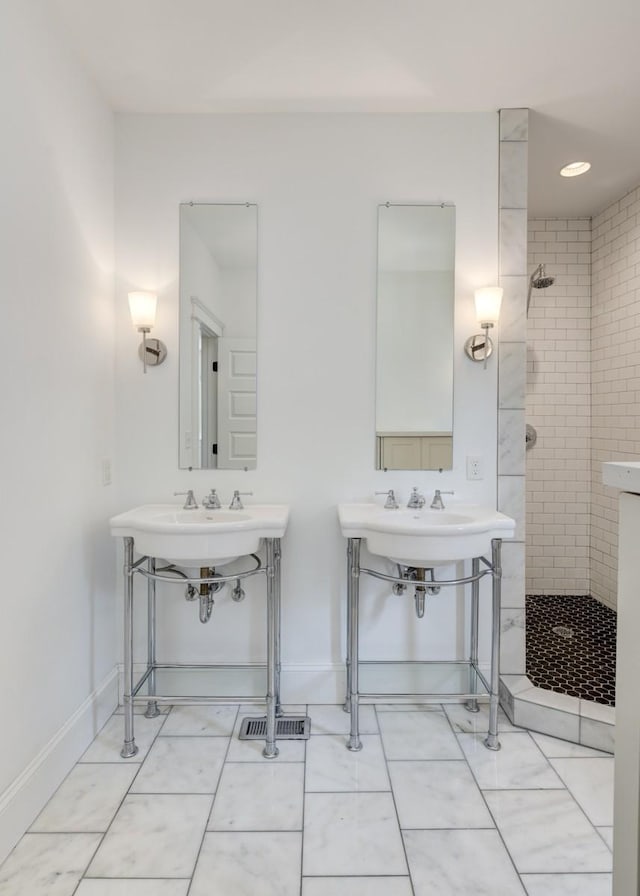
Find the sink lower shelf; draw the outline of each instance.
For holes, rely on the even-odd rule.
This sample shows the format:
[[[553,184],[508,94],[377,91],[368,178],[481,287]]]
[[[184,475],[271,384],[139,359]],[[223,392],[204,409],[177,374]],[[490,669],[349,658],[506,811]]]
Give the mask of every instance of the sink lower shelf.
[[[359,674],[359,690],[361,698],[393,698],[392,703],[405,698],[417,698],[424,695],[435,698],[455,697],[488,696],[487,684],[476,668],[466,661],[361,661],[358,666]]]
[[[192,665],[188,666],[168,665],[158,665],[154,667],[156,696],[152,698],[159,703],[202,702],[221,702],[264,701],[267,689],[267,674],[266,665]],[[151,675],[143,675],[138,681],[134,689],[134,702],[146,702],[152,697]]]

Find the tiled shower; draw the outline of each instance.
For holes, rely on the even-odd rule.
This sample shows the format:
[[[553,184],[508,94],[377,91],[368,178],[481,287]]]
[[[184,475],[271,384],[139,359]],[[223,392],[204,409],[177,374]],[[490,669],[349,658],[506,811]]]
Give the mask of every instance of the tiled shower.
[[[530,219],[528,230],[528,271],[543,263],[555,282],[545,289],[533,289],[527,325],[527,422],[537,430],[537,443],[526,452],[526,502],[527,671],[531,679],[541,672],[558,685],[561,667],[570,663],[571,620],[592,626],[589,654],[598,655],[615,634],[617,555],[617,492],[601,484],[601,465],[604,460],[636,460],[640,454],[640,366],[636,357],[640,331],[640,188],[635,189],[592,218]],[[540,648],[540,642],[532,638],[534,627],[539,637],[540,621],[534,613],[547,613],[548,644]],[[589,692],[581,695],[591,700],[600,698]],[[608,663],[610,676],[614,676],[614,664]]]

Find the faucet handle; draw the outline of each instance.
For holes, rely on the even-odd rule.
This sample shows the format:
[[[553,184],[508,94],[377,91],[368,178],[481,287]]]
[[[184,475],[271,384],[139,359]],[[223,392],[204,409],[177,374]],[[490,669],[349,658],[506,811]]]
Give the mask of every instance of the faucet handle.
[[[193,490],[189,489],[188,491],[184,492],[174,492],[174,496],[186,496],[186,500],[183,506],[183,509],[191,510],[192,509],[197,509],[198,505],[196,499],[195,499]]]
[[[414,486],[412,490],[411,494],[407,503],[407,508],[417,509],[421,509],[425,503],[425,499],[423,495],[418,491],[418,487]]]
[[[452,491],[443,491],[439,489],[435,489],[435,493],[432,501],[430,505],[431,509],[444,509],[444,504],[442,500],[442,495],[451,495],[456,494]]]
[[[238,490],[234,490],[233,497],[229,506],[229,509],[243,509],[243,504],[240,496],[250,496],[254,495],[252,491],[246,492],[241,492]]]
[[[203,506],[209,509],[221,509],[221,503],[218,495],[216,489],[211,488],[209,495],[205,496],[202,501]]]
[[[395,496],[394,489],[390,489],[387,491],[376,491],[374,495],[386,495],[387,497],[384,505],[385,509],[398,509],[399,505]]]

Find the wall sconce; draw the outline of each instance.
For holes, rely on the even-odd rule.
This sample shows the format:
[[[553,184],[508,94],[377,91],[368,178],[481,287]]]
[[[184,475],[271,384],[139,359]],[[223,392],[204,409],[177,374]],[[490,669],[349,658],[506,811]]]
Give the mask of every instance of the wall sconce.
[[[143,340],[139,348],[138,353],[143,363],[143,371],[146,375],[147,365],[156,366],[162,363],[166,357],[167,351],[165,344],[157,339],[147,339],[147,335],[155,324],[157,297],[154,293],[139,291],[128,293],[129,306],[132,322],[135,328],[143,334]]]
[[[487,365],[487,360],[493,352],[493,343],[489,336],[489,329],[498,323],[503,292],[502,287],[484,287],[476,290],[474,295],[477,319],[484,330],[484,334],[476,334],[468,338],[465,344],[465,352],[472,361],[484,361],[484,370]]]

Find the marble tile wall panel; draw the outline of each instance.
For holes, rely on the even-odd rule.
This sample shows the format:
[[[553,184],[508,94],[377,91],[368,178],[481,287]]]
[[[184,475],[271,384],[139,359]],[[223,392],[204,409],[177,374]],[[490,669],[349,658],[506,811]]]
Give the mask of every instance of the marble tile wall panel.
[[[525,409],[500,409],[498,415],[498,464],[501,474],[519,476],[525,474],[525,460],[522,446],[525,440]]]
[[[524,342],[526,338],[526,294],[528,289],[526,276],[508,276],[502,275],[501,284],[504,290],[499,326],[499,334],[501,342]]]
[[[528,141],[528,126],[529,110],[525,108],[500,109],[500,141]]]
[[[502,597],[504,634],[501,649],[502,673],[521,674],[525,672],[524,601],[524,451],[524,418],[526,373],[527,211],[528,149],[528,109],[502,109],[499,121],[500,144],[499,167],[499,282],[505,291],[499,334],[498,389],[498,509],[517,519],[517,526],[514,543],[504,545],[503,563],[505,572]],[[517,617],[518,625],[512,624]]]

